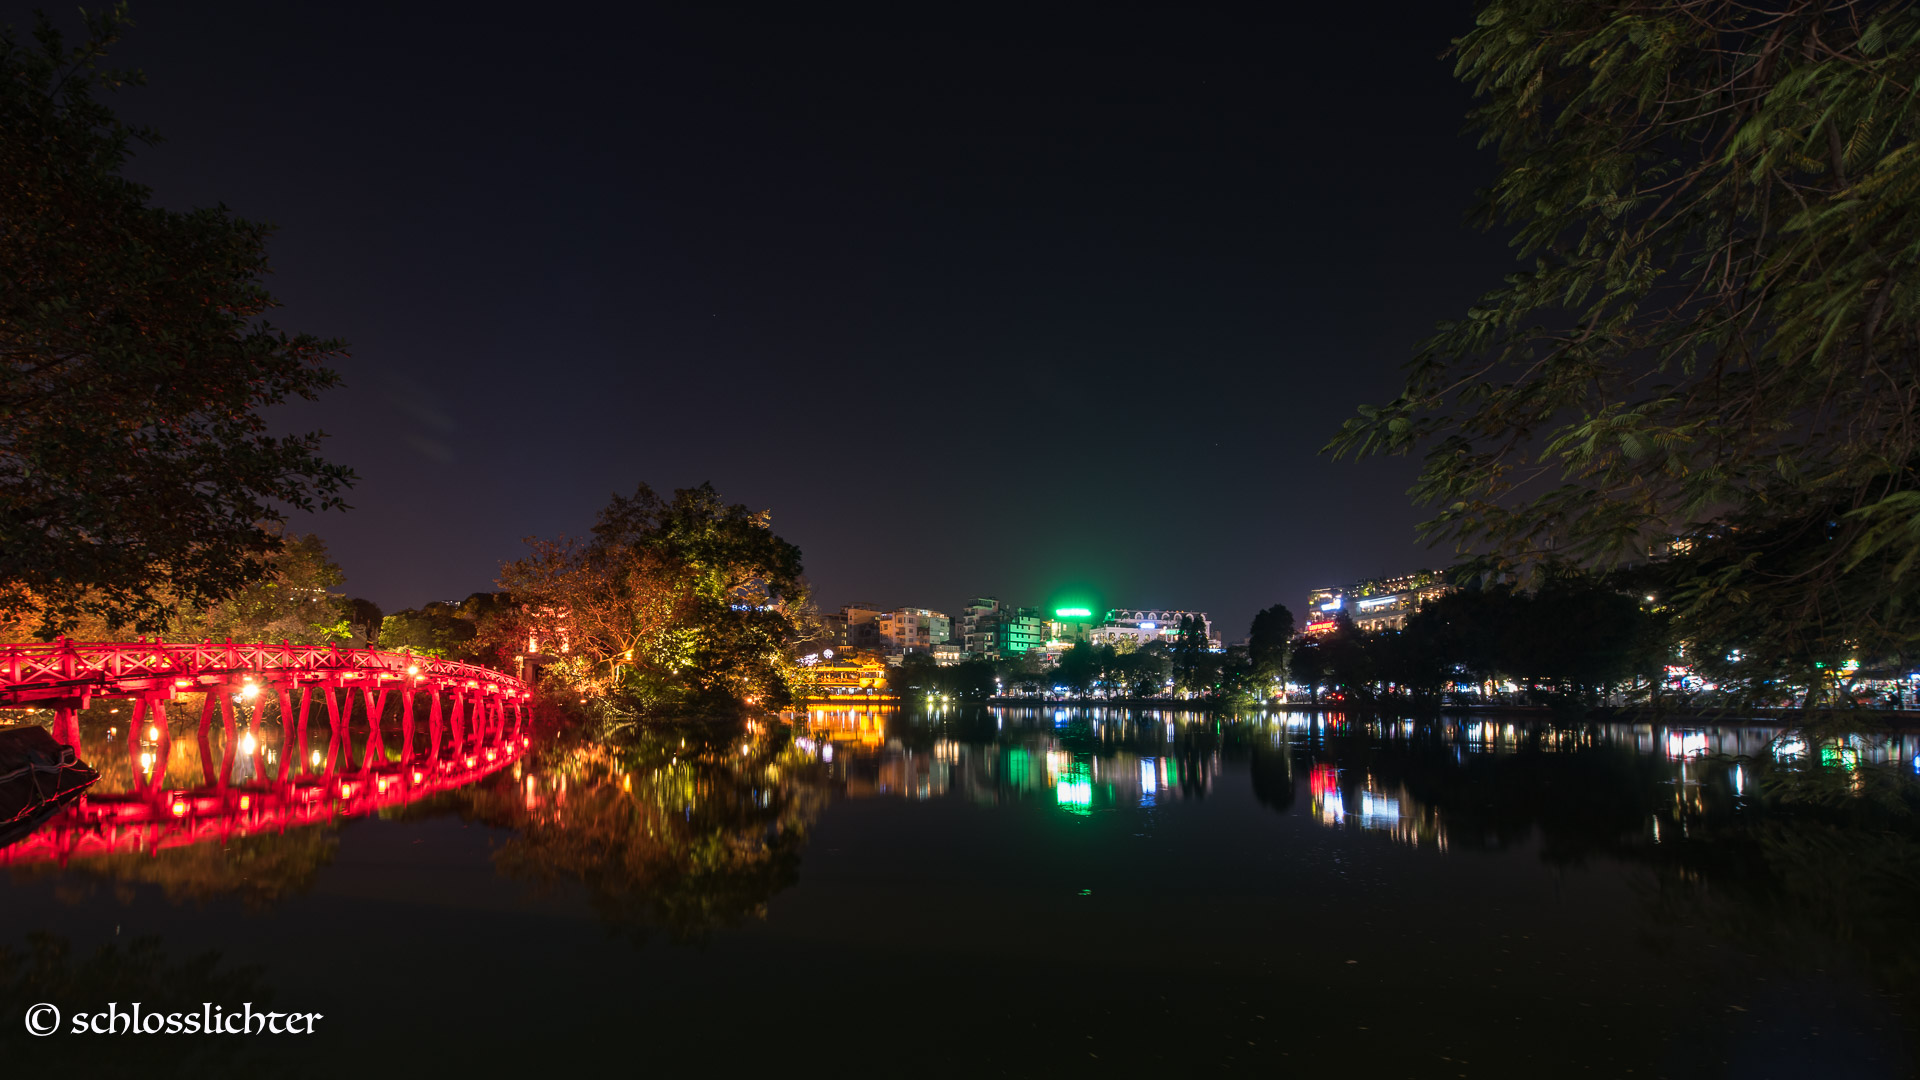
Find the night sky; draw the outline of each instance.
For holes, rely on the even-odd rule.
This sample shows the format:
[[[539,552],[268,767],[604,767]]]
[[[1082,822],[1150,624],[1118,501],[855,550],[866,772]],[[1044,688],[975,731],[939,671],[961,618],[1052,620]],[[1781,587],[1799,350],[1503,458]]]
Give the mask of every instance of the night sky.
[[[328,455],[359,472],[350,512],[295,521],[324,535],[355,593],[394,609],[486,589],[526,536],[584,531],[611,493],[713,482],[727,499],[774,511],[775,530],[799,545],[823,610],[854,600],[953,609],[978,593],[1020,603],[1204,608],[1238,641],[1257,607],[1284,601],[1299,615],[1309,587],[1449,561],[1415,543],[1407,462],[1335,463],[1316,453],[1355,403],[1391,397],[1413,345],[1513,265],[1503,241],[1465,224],[1492,160],[1461,132],[1469,99],[1440,53],[1470,23],[1469,3],[1414,0],[1396,18],[1344,5],[1246,5],[1208,15],[1185,9],[925,7],[835,15],[805,4],[754,15],[710,5],[419,9],[339,3],[136,3],[122,61],[145,69],[151,85],[119,95],[115,107],[166,135],[132,167],[162,205],[225,205],[280,227],[271,245],[281,326],[347,339],[346,388],[276,419],[329,432]]]

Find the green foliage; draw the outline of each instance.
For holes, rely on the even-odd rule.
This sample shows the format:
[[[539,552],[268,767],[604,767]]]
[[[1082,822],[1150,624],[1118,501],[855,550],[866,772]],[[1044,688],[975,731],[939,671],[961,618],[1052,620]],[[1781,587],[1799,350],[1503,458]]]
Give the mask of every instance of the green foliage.
[[[376,602],[363,598],[353,597],[346,600],[348,619],[353,636],[370,648],[377,645],[383,621],[383,611]]]
[[[1437,509],[1425,532],[1527,574],[1553,558],[1599,567],[1634,563],[1663,537],[1695,538],[1661,573],[1680,638],[1742,645],[1778,672],[1803,671],[1849,644],[1877,658],[1901,655],[1915,644],[1920,531],[1920,413],[1911,396],[1920,348],[1920,167],[1914,87],[1920,84],[1920,8],[1910,4],[1757,6],[1732,0],[1489,0],[1456,48],[1457,72],[1479,96],[1471,120],[1500,159],[1483,218],[1511,231],[1525,267],[1425,343],[1394,402],[1361,408],[1330,446],[1337,454],[1422,453],[1416,499]]]
[[[975,658],[951,665],[942,666],[926,653],[911,653],[902,658],[902,664],[889,670],[888,681],[890,689],[904,697],[917,698],[932,695],[945,695],[951,699],[975,701],[985,700],[995,695],[997,671],[996,662],[983,658]]]
[[[1210,650],[1205,624],[1198,616],[1186,615],[1181,617],[1178,628],[1178,636],[1173,645],[1173,671],[1176,690],[1192,694],[1204,693],[1212,689],[1217,677],[1219,665]]]
[[[329,641],[348,641],[352,635],[348,602],[332,591],[345,582],[344,572],[328,556],[324,542],[315,534],[280,538],[280,550],[268,557],[266,578],[236,590],[227,598],[197,609],[181,605],[172,618],[178,635],[191,639],[245,642],[290,642],[294,644],[323,644]]]
[[[577,881],[608,928],[641,941],[658,928],[676,940],[701,941],[718,929],[765,918],[769,899],[796,882],[808,828],[827,801],[825,778],[791,752],[789,731],[740,742],[735,732],[701,724],[680,729],[643,732],[616,751],[598,744],[572,748],[538,772],[541,801],[536,804],[519,785],[475,785],[463,791],[480,820],[509,833],[494,860],[502,875],[537,882]]]
[[[1513,680],[1539,702],[1591,707],[1610,691],[1632,683],[1656,685],[1671,654],[1664,614],[1638,602],[1616,582],[1561,566],[1550,569],[1539,588],[1522,593],[1505,584],[1460,590],[1428,602],[1409,616],[1403,629],[1363,633],[1343,613],[1332,632],[1303,639],[1294,648],[1293,678],[1304,686],[1338,688],[1347,700],[1366,701],[1388,698],[1421,708],[1435,705],[1445,684]]]
[[[667,501],[642,484],[632,498],[616,497],[601,513],[587,541],[534,541],[532,555],[503,567],[500,583],[515,604],[512,633],[560,659],[548,671],[571,690],[599,699],[611,713],[624,719],[685,709],[710,709],[731,703],[786,704],[803,675],[791,655],[813,628],[798,548],[772,533],[769,514],[723,503],[711,485],[679,490]]]
[[[1295,620],[1290,610],[1284,604],[1276,604],[1257,613],[1250,627],[1248,643],[1248,658],[1257,677],[1269,681],[1284,679],[1287,671],[1287,660],[1295,630]]]
[[[500,623],[512,619],[513,606],[505,593],[477,592],[458,603],[437,601],[382,617],[377,636],[380,649],[392,651],[411,651],[414,655],[497,664],[511,657],[512,653],[501,654],[501,647],[510,644],[510,635],[496,631]]]
[[[336,508],[353,475],[317,456],[320,434],[270,435],[262,411],[291,397],[312,398],[339,380],[324,364],[340,345],[305,335],[288,336],[261,319],[275,303],[263,287],[267,228],[215,207],[181,213],[148,206],[149,191],[120,175],[135,143],[153,143],[153,133],[122,123],[96,94],[141,82],[141,75],[102,66],[128,20],[119,8],[87,16],[85,40],[71,47],[45,16],[36,17],[32,45],[0,30],[0,227],[0,571],[0,618],[32,613],[44,638],[68,631],[87,618],[148,633],[165,629],[179,607],[201,607],[266,578],[281,539],[267,524],[287,509]]]
[[[1321,688],[1324,684],[1330,669],[1328,653],[1324,636],[1303,637],[1294,646],[1289,656],[1290,680],[1296,684],[1307,688],[1311,701],[1317,705]]]

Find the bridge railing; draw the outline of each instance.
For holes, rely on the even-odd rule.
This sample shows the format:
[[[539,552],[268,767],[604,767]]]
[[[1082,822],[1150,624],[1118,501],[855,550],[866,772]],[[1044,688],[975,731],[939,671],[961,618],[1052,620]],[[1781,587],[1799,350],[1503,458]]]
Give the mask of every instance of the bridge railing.
[[[412,679],[417,684],[464,687],[509,697],[527,696],[530,690],[521,680],[481,665],[383,650],[283,644],[252,643],[77,642],[59,638],[51,643],[19,643],[0,645],[0,690],[16,698],[34,689],[93,684],[97,695],[111,696],[119,683],[169,678],[199,681],[199,677],[255,673],[264,676],[352,677],[356,675]]]

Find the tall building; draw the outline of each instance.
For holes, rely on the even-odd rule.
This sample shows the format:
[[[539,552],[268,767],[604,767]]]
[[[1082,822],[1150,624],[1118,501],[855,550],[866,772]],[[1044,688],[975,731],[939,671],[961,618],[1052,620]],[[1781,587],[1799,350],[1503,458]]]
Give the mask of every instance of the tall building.
[[[846,621],[844,647],[873,651],[880,651],[882,647],[879,619],[888,613],[874,604],[858,602],[842,606],[840,616]]]
[[[1038,608],[1018,608],[1010,611],[1003,609],[1001,622],[1004,638],[1003,655],[1010,657],[1019,657],[1034,649],[1044,649],[1047,638],[1047,625]]]
[[[991,658],[1011,658],[1023,656],[1031,649],[1044,649],[1047,641],[1048,624],[1037,609],[1006,607],[996,597],[980,597],[969,601],[961,616],[963,641],[970,655]]]
[[[1366,631],[1395,630],[1404,626],[1408,615],[1422,606],[1454,590],[1443,572],[1422,570],[1396,577],[1369,579],[1346,586],[1317,589],[1309,595],[1307,633],[1323,633],[1332,630],[1340,613],[1346,613],[1357,628]]]
[[[979,657],[997,655],[997,626],[1000,603],[996,597],[978,597],[968,601],[961,614],[961,643],[969,655]]]

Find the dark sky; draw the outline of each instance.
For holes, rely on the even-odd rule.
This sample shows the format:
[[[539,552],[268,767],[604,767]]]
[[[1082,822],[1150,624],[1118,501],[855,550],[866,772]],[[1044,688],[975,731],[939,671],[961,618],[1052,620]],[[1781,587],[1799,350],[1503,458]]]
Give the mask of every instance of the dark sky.
[[[1414,544],[1405,463],[1336,464],[1316,453],[1355,403],[1391,397],[1413,345],[1512,265],[1503,243],[1463,223],[1491,161],[1460,133],[1468,98],[1439,55],[1471,19],[1468,3],[1239,6],[1210,15],[1187,9],[904,7],[838,15],[810,4],[751,14],[709,6],[403,7],[330,3],[138,3],[121,57],[150,77],[116,106],[167,136],[133,167],[166,206],[224,204],[280,227],[272,243],[280,324],[349,340],[345,388],[282,419],[330,432],[329,455],[358,471],[352,511],[295,523],[321,532],[349,576],[348,590],[393,609],[485,589],[525,536],[584,531],[611,493],[713,482],[727,499],[773,510],[776,530],[799,545],[824,610],[855,599],[953,609],[969,596],[1209,609],[1236,641],[1256,609],[1279,600],[1300,614],[1307,588],[1447,560]]]

